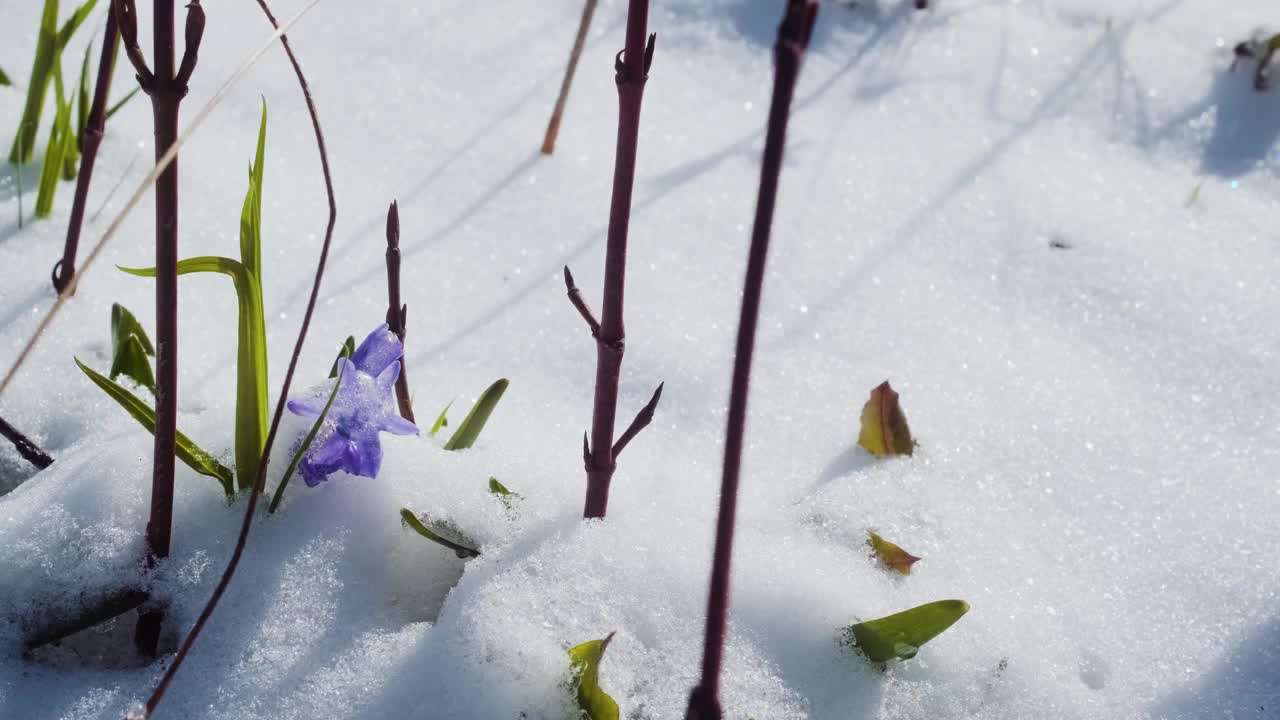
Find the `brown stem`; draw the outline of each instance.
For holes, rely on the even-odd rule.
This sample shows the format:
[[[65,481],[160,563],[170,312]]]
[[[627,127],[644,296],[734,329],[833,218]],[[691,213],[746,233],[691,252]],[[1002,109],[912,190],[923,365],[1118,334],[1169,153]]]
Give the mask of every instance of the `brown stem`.
[[[644,87],[653,55],[655,36],[647,34],[648,0],[629,0],[625,47],[615,60],[615,79],[619,96],[619,115],[612,196],[607,234],[603,308],[597,340],[597,366],[591,437],[592,454],[587,466],[587,489],[584,507],[584,518],[600,518],[606,516],[609,487],[615,468],[613,453],[617,398],[625,341],[623,306],[627,242],[637,151],[640,113]]]
[[[745,281],[737,339],[728,416],[724,462],[708,603],[701,680],[691,693],[686,720],[720,720],[722,713],[719,700],[720,677],[726,636],[730,573],[737,498],[752,358],[779,176],[782,163],[788,117],[797,77],[817,13],[817,0],[789,0],[775,47],[775,79],[761,170],[761,176]]]
[[[108,11],[95,88],[89,116],[83,140],[82,156],[62,258],[53,268],[52,283],[58,293],[64,292],[70,285],[76,271],[75,263],[88,193],[97,154],[104,132],[106,107],[114,68],[114,61],[119,36],[115,13]]]
[[[586,303],[580,290],[576,285],[573,277],[567,265],[564,268],[564,277],[568,298],[589,326],[593,336],[599,336],[600,324]]]
[[[556,102],[545,133],[541,151],[545,155],[551,155],[554,151],[559,129],[578,62],[584,46],[595,9],[598,0],[585,0],[578,30]]]
[[[401,256],[399,245],[400,228],[397,203],[393,200],[388,211],[386,230],[387,247],[386,254],[389,299],[386,320],[390,330],[394,333],[403,345],[405,338],[407,322],[407,305],[402,304],[400,276]],[[399,375],[396,382],[395,391],[399,410],[402,417],[411,422],[416,422],[412,408],[407,377],[407,365],[406,358],[402,356]]]
[[[0,416],[0,435],[11,442],[19,454],[26,460],[39,469],[43,470],[53,463],[54,459],[46,453],[37,445]]]
[[[140,590],[121,590],[105,596],[73,617],[62,617],[42,618],[43,624],[26,632],[23,645],[25,653],[43,646],[61,640],[118,616],[143,604],[147,598],[147,594]]]
[[[640,411],[629,426],[615,443],[612,449],[612,454],[615,460],[626,446],[637,434],[651,423],[664,388],[664,383],[660,383],[650,400]]]
[[[246,546],[258,500],[264,488],[266,471],[292,381],[317,303],[321,282],[326,266],[336,220],[336,205],[327,150],[311,91],[286,35],[282,34],[281,41],[302,90],[311,120],[321,162],[323,178],[328,202],[328,217],[325,235],[316,268],[314,282],[265,443],[256,479],[245,508],[241,526],[232,555],[212,595],[178,650],[173,660],[146,703],[145,708],[148,716],[154,711],[224,594],[235,573]],[[264,0],[258,0],[259,5],[274,28],[278,31],[280,26]]]

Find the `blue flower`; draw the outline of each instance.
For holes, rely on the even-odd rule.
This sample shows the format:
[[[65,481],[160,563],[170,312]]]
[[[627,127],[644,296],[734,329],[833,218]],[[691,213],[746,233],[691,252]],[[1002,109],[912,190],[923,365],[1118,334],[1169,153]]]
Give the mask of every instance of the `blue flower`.
[[[339,470],[355,475],[374,478],[379,471],[383,455],[378,436],[380,431],[400,435],[417,434],[418,427],[398,414],[393,395],[403,353],[402,344],[385,323],[372,332],[359,346],[349,361],[342,357],[338,363],[339,389],[319,434],[298,465],[306,485],[314,487]],[[328,393],[303,399],[291,399],[286,406],[293,414],[317,419],[328,401]]]

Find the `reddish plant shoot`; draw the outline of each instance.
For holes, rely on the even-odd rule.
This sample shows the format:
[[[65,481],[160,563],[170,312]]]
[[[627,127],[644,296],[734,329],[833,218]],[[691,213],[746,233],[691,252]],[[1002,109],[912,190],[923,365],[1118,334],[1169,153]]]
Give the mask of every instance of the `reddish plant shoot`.
[[[747,266],[736,346],[727,425],[724,462],[707,612],[701,678],[691,695],[685,720],[719,720],[723,717],[719,697],[720,681],[726,637],[731,559],[752,358],[779,176],[782,164],[788,118],[797,78],[817,14],[817,0],[789,0],[774,49],[775,79],[770,108],[757,203]]]

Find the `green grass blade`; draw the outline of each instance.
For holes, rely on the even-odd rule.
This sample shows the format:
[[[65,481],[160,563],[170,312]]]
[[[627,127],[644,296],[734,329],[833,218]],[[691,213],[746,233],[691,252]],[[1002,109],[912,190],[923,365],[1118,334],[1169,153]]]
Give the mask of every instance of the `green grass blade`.
[[[249,186],[244,200],[240,222],[240,239],[241,263],[253,274],[261,276],[261,205],[263,182],[264,156],[267,114],[265,99],[262,108],[255,158],[249,170]]]
[[[88,0],[77,9],[57,33],[57,50],[60,52],[68,43],[75,32],[93,10],[97,0]]]
[[[45,0],[37,40],[37,44],[23,111],[9,155],[9,162],[15,164],[31,162],[45,98],[51,78],[51,70],[57,38],[58,0]]]
[[[448,426],[447,413],[453,403],[452,399],[441,411],[437,418],[430,429],[429,436],[434,437],[439,431],[441,429]]]
[[[109,120],[114,114],[125,106],[141,89],[141,87],[136,87],[123,98],[110,107],[105,113],[104,120]]]
[[[355,348],[354,336],[348,336],[341,347],[337,356],[329,372],[328,377],[333,378],[337,376],[338,360],[344,356],[349,358],[354,354]]]
[[[204,450],[200,448],[181,432],[176,432],[176,456],[197,473],[217,479],[229,499],[233,496],[232,472]],[[75,359],[76,364],[95,384],[114,400],[152,434],[155,430],[155,412],[135,395],[119,385]]]
[[[183,260],[178,263],[178,274],[213,272],[224,274],[232,278],[238,301],[238,330],[235,450],[237,478],[242,484],[239,490],[246,490],[255,478],[268,427],[265,324],[260,282],[239,262],[228,257],[202,256]],[[129,268],[117,266],[121,271],[140,277],[155,277],[155,268]]]
[[[56,89],[57,112],[51,129],[41,172],[38,188],[35,212],[36,218],[46,218],[51,215],[67,149],[67,134],[69,134],[71,105],[65,101],[65,96],[59,58],[55,57],[54,74]]]
[[[83,152],[84,135],[87,129],[91,103],[89,83],[90,63],[90,56],[92,49],[92,41],[86,48],[82,64],[78,86],[77,100],[76,125],[77,131],[76,135],[78,151]]]
[[[274,513],[282,499],[286,487],[302,458],[313,443],[328,414],[340,387],[342,378],[337,377],[326,404],[295,453],[273,496],[268,509],[269,514]],[[350,358],[350,353],[344,353],[344,357]]]
[[[10,79],[1,67],[0,69],[0,86],[11,86],[12,84]]]
[[[465,559],[481,555],[478,550],[456,543],[445,538],[436,533],[423,524],[419,518],[407,508],[402,508],[400,512],[401,518],[409,527],[422,536],[453,551],[458,558]]]
[[[508,380],[503,378],[494,382],[490,387],[485,390],[452,436],[443,447],[447,450],[459,450],[469,448],[475,443],[492,413],[508,386]]]
[[[150,390],[154,395],[158,390],[147,354],[138,336],[130,335],[114,349],[111,367],[107,377],[113,381],[122,374]]]
[[[907,659],[914,657],[920,647],[947,629],[969,611],[969,604],[960,600],[944,600],[930,603],[878,619],[852,625],[845,631],[867,658],[873,661],[882,662],[896,658]]]

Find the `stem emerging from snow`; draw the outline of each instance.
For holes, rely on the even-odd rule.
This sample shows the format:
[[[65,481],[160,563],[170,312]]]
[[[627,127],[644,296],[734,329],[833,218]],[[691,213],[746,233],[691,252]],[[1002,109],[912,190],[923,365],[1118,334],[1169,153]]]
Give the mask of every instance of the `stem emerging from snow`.
[[[336,220],[336,203],[325,141],[309,86],[287,39],[264,0],[258,0],[258,4],[277,32],[297,78],[305,99],[311,120],[322,167],[323,178],[328,201],[328,220],[311,292],[267,436],[254,485],[247,502],[241,526],[231,558],[212,595],[178,650],[172,662],[144,706],[148,717],[159,704],[177,672],[214,611],[234,575],[246,546],[258,500],[263,491],[270,453],[273,447],[293,378],[317,303],[319,290],[326,266]]]
[[[11,442],[22,457],[39,469],[43,470],[53,463],[54,459],[17,429],[0,417],[0,435]]]
[[[629,0],[625,48],[615,59],[615,78],[619,95],[619,116],[612,197],[608,225],[603,310],[600,322],[595,324],[566,267],[565,278],[570,299],[588,322],[597,343],[597,368],[590,443],[584,452],[587,478],[587,489],[584,507],[584,518],[602,518],[607,512],[609,486],[614,472],[616,457],[614,435],[621,364],[625,346],[623,305],[627,240],[637,152],[639,120],[644,87],[653,56],[655,36],[647,34],[648,0]],[[657,394],[651,404],[656,404]]]
[[[177,308],[178,166],[176,157],[156,180],[156,381],[157,385],[150,515],[146,529],[147,563],[148,568],[169,555],[171,545],[174,483],[177,400]],[[155,156],[158,163],[178,141],[179,107],[187,92],[187,84],[196,63],[206,17],[198,0],[191,0],[187,7],[184,54],[180,66],[175,67],[175,12],[173,0],[156,0],[153,7],[153,34],[154,70],[148,67],[137,41],[136,9],[133,0],[117,0],[112,5],[128,57],[137,72],[140,85],[152,101],[155,135]],[[156,655],[163,613],[154,607],[141,614],[134,639],[141,653]]]
[[[597,2],[597,0],[585,0],[581,18],[577,33],[556,103],[548,124],[541,149],[541,153],[545,155],[551,155],[554,151],[559,129],[578,62],[582,52],[588,33]]]
[[[397,203],[393,200],[388,211],[386,230],[387,247],[386,256],[389,301],[386,318],[390,331],[395,334],[403,346],[405,338],[407,321],[407,305],[402,304],[401,299],[400,271],[401,257],[399,246],[400,229]],[[399,375],[395,387],[395,392],[401,417],[415,423],[407,378],[407,359],[402,356]]]
[[[115,53],[119,36],[115,13],[109,9],[107,13],[106,24],[99,62],[93,100],[83,140],[82,156],[62,258],[53,269],[52,282],[56,291],[60,293],[70,285],[75,273],[75,263],[88,192],[97,154],[104,132],[106,108],[114,66]]]
[[[762,293],[771,227],[783,154],[788,116],[798,74],[817,13],[817,0],[788,0],[775,49],[775,80],[761,170],[761,176],[742,301],[730,398],[722,482],[705,631],[702,673],[699,685],[692,692],[685,720],[718,720],[723,716],[718,697],[726,632],[731,558],[745,421],[755,335]]]

